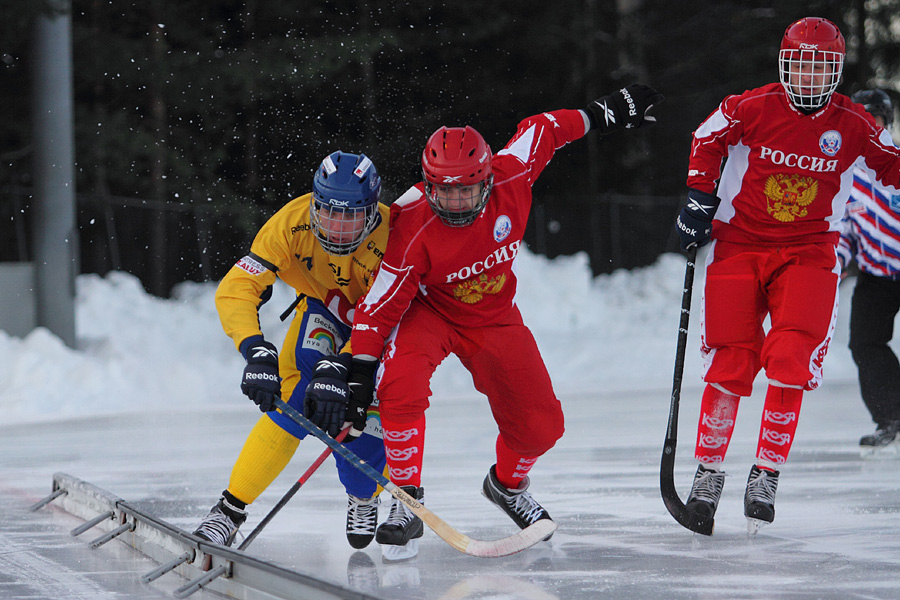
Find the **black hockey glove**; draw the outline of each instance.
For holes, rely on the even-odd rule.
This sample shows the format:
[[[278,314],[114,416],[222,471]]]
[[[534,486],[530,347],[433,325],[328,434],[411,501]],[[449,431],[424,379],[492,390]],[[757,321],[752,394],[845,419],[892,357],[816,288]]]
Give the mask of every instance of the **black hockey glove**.
[[[628,129],[653,126],[656,122],[656,118],[648,113],[653,106],[663,101],[665,97],[648,86],[641,84],[632,84],[613,93],[595,100],[585,109],[591,124],[591,130],[596,129],[601,134],[607,134],[622,128]]]
[[[260,338],[258,340],[247,344],[246,348],[241,347],[247,363],[244,369],[241,385],[241,391],[256,403],[262,412],[268,412],[274,409],[274,399],[280,395],[280,380],[278,365],[278,352],[274,345]]]
[[[352,424],[352,429],[348,432],[347,440],[350,441],[359,437],[365,428],[368,408],[374,399],[375,384],[374,379],[378,363],[377,361],[353,358],[348,383],[351,394],[346,420]]]
[[[688,202],[681,210],[676,220],[676,226],[680,239],[680,247],[685,250],[695,245],[700,247],[706,244],[710,239],[713,218],[720,202],[717,196],[691,188],[688,192]]]
[[[329,356],[319,360],[314,367],[311,379],[305,391],[304,406],[304,415],[332,437],[336,437],[340,431],[344,422],[350,398],[350,393],[347,383],[351,358],[349,354],[342,354],[335,356]]]

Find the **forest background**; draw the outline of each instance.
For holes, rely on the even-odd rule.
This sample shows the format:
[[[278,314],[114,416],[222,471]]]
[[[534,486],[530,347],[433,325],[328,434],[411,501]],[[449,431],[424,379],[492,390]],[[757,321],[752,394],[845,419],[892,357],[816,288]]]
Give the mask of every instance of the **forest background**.
[[[651,264],[662,252],[678,250],[672,223],[683,199],[690,135],[725,96],[777,80],[777,52],[785,26],[801,16],[824,16],[839,25],[849,45],[841,93],[879,86],[900,101],[900,0],[833,0],[752,2],[684,0],[520,0],[433,2],[371,0],[280,2],[257,0],[143,0],[72,0],[71,5],[74,93],[77,212],[81,272],[125,271],[138,276],[149,292],[165,297],[178,282],[216,280],[247,250],[258,227],[286,201],[310,191],[313,171],[325,155],[337,149],[369,154],[384,179],[383,200],[389,203],[420,178],[419,156],[429,135],[440,126],[473,125],[496,151],[506,143],[521,118],[546,110],[585,107],[592,99],[633,82],[648,83],[667,97],[658,110],[659,125],[651,129],[585,138],[560,152],[535,186],[535,203],[525,240],[534,251],[549,256],[586,251],[594,274]],[[28,261],[32,172],[31,48],[35,18],[59,0],[0,0],[0,262]]]

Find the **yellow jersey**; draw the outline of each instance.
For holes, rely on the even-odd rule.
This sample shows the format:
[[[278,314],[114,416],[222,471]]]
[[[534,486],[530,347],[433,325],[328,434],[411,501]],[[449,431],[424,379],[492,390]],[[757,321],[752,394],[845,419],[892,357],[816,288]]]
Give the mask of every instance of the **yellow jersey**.
[[[259,324],[258,309],[268,298],[271,287],[278,277],[298,293],[321,301],[335,317],[348,326],[352,325],[354,307],[358,299],[367,293],[386,248],[389,228],[389,206],[378,204],[380,222],[368,237],[350,254],[337,256],[326,253],[312,230],[310,218],[311,194],[306,194],[287,203],[261,227],[252,244],[250,253],[239,260],[228,272],[218,286],[215,297],[216,308],[225,331],[239,350],[241,342],[249,337],[262,334]]]

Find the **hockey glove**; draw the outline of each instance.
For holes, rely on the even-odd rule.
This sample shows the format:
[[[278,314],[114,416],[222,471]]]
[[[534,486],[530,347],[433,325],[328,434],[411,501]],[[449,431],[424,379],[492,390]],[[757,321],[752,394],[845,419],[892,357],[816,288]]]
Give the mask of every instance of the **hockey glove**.
[[[356,439],[365,430],[368,409],[374,398],[375,385],[374,378],[378,363],[377,361],[353,358],[348,383],[351,394],[346,420],[353,425],[347,436],[348,440]]]
[[[261,412],[268,412],[274,409],[274,399],[280,395],[280,380],[278,365],[278,354],[275,346],[259,337],[254,340],[245,341],[240,348],[248,364],[244,368],[241,386],[241,391],[257,404]]]
[[[695,245],[699,248],[709,242],[712,228],[712,221],[721,199],[716,196],[691,188],[688,192],[688,202],[682,209],[676,220],[676,226],[680,239],[680,247],[685,250]]]
[[[336,437],[340,431],[344,422],[350,397],[350,393],[347,383],[351,358],[349,354],[341,354],[337,356],[329,356],[319,360],[314,367],[312,377],[305,391],[304,406],[305,416],[331,436]]]
[[[632,84],[613,93],[595,100],[585,109],[591,124],[591,130],[596,129],[602,134],[608,134],[623,127],[627,129],[653,126],[656,122],[656,118],[648,113],[651,108],[664,100],[664,96],[648,86],[641,84]]]

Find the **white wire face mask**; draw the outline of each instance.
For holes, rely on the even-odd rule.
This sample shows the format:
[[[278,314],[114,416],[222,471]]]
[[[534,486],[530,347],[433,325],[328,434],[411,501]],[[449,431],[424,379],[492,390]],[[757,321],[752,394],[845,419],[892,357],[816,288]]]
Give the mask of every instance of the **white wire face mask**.
[[[841,81],[844,54],[840,52],[811,49],[784,49],[779,52],[779,71],[781,83],[794,106],[802,110],[815,110],[825,105]]]
[[[322,247],[331,255],[345,255],[353,252],[374,229],[376,223],[377,205],[371,205],[363,207],[337,207],[313,199],[311,210],[311,226]]]
[[[454,227],[461,227],[473,223],[487,203],[492,189],[493,175],[491,175],[485,180],[472,185],[446,184],[438,184],[425,180],[425,189],[426,197],[433,210],[446,225]]]

